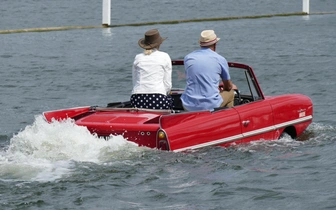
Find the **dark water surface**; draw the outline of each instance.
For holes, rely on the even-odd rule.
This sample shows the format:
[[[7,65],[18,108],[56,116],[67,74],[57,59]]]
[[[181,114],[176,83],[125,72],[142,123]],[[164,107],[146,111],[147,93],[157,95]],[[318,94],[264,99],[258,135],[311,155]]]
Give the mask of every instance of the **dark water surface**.
[[[336,110],[334,106],[336,102],[336,14],[297,16],[210,22],[185,23],[181,24],[61,31],[38,33],[0,34],[0,104],[2,108],[0,114],[0,209],[252,209],[336,209],[336,186],[335,182],[336,162]],[[187,153],[173,153],[140,148],[119,136],[112,137],[108,142],[93,136],[85,129],[77,126],[70,122],[47,124],[41,117],[42,111],[89,105],[105,105],[109,102],[128,100],[131,89],[131,67],[135,54],[142,52],[137,43],[145,31],[153,27],[158,28],[167,39],[160,49],[169,53],[172,59],[181,59],[189,52],[198,48],[197,43],[200,30],[213,28],[221,39],[217,51],[229,60],[252,65],[265,95],[276,95],[290,93],[302,93],[312,98],[314,105],[314,121],[301,138],[306,141],[298,141],[288,138],[270,142],[259,142],[228,148],[209,148]],[[168,1],[140,0],[112,1],[112,24],[199,18],[299,12],[302,8],[302,1],[232,0],[221,3],[217,1],[174,0]],[[0,30],[73,25],[101,25],[101,1],[75,0],[44,1],[2,0],[0,4]],[[336,4],[334,0],[311,1],[311,11],[336,11]]]

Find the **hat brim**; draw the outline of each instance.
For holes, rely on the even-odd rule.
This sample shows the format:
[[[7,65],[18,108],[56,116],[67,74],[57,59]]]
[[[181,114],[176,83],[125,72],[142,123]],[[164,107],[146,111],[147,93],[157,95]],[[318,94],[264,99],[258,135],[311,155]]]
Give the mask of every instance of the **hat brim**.
[[[153,44],[149,44],[149,45],[145,43],[145,38],[141,38],[138,42],[139,46],[144,49],[152,49],[157,47],[161,44],[163,44],[161,43],[167,39],[167,36],[166,38],[162,38],[161,36],[161,40],[158,42]]]
[[[216,43],[221,39],[219,38],[217,38],[209,42],[201,42],[199,41],[200,46],[210,46]]]

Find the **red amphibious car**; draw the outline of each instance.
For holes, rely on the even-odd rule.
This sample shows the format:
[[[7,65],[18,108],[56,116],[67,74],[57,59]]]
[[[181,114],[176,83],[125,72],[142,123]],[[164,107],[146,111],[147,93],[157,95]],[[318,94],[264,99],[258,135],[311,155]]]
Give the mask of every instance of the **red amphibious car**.
[[[312,121],[313,115],[313,104],[309,97],[299,94],[291,94],[276,96],[264,96],[253,70],[250,66],[233,62],[229,63],[231,78],[240,90],[235,92],[235,106],[231,108],[217,108],[213,110],[199,111],[184,111],[181,102],[180,97],[185,84],[183,60],[174,60],[173,65],[173,84],[175,88],[170,92],[174,102],[174,110],[153,110],[132,108],[129,101],[125,102],[110,103],[105,107],[90,106],[43,112],[46,121],[51,123],[55,120],[60,121],[71,117],[77,125],[86,127],[91,132],[103,137],[108,137],[112,135],[121,135],[128,140],[143,146],[176,152],[201,148],[209,146],[229,146],[234,143],[236,144],[259,140],[277,140],[285,133],[295,138],[302,134]]]

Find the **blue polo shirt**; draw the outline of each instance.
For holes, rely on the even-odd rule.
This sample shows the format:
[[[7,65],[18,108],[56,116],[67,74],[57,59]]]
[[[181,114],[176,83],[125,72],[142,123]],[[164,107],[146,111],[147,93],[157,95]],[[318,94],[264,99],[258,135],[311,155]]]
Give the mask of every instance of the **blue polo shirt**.
[[[211,110],[221,105],[223,101],[222,97],[220,96],[218,87],[221,80],[230,80],[229,69],[227,60],[222,56],[208,48],[201,48],[185,56],[184,60],[184,64],[186,76],[186,87],[184,92],[181,97],[182,102],[184,107],[189,111],[207,110]]]

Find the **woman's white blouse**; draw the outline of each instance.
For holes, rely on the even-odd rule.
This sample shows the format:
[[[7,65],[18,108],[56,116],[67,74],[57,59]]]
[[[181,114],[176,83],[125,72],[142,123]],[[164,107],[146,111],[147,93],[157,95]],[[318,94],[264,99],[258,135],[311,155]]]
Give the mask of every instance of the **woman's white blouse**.
[[[143,53],[136,55],[133,65],[132,69],[132,73],[133,87],[132,94],[159,93],[165,95],[171,90],[172,86],[172,64],[170,56],[166,53],[158,50],[154,50],[150,55],[146,55]]]

